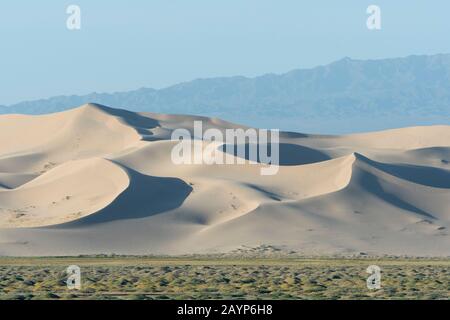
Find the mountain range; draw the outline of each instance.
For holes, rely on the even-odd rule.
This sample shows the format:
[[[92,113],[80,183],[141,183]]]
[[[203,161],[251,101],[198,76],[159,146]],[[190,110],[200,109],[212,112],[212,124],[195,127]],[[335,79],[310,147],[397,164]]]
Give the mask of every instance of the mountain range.
[[[178,84],[162,89],[143,88],[126,92],[104,93],[94,93],[83,95],[60,96],[39,100],[23,102],[7,106],[0,106],[0,114],[18,113],[23,114],[43,114],[65,110],[90,102],[136,111],[176,114],[198,114],[240,122],[259,127],[273,126],[285,130],[306,132],[337,133],[350,133],[354,131],[370,131],[405,126],[439,124],[448,124],[450,113],[450,53],[437,55],[417,55],[400,58],[377,60],[357,60],[345,58],[330,64],[309,69],[300,69],[281,74],[267,74],[253,78],[240,76],[200,79]],[[352,125],[348,126],[350,120]]]

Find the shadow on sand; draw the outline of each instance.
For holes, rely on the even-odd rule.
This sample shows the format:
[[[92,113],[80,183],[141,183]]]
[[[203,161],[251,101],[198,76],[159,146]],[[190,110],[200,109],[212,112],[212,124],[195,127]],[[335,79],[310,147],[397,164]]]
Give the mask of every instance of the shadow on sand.
[[[324,153],[314,149],[307,147],[299,145],[293,144],[281,143],[278,144],[279,150],[279,165],[284,166],[290,166],[301,165],[319,162],[328,160],[332,159]],[[242,145],[226,145],[226,144],[219,147],[220,152],[221,151],[238,157],[238,148],[242,148]],[[250,147],[255,145],[247,143],[245,146],[245,159],[248,160],[250,159]],[[256,145],[257,155],[257,162],[262,163],[259,155],[260,149],[260,145]],[[267,148],[267,153],[270,157],[272,153],[272,145],[268,143]],[[264,149],[261,152],[266,153]]]
[[[118,220],[135,219],[148,217],[180,207],[192,191],[192,187],[187,184],[182,180],[177,178],[161,177],[157,177],[145,175],[131,169],[125,168],[130,178],[130,186],[110,204],[106,207],[97,212],[75,221],[59,225],[58,227],[75,227],[90,224],[103,223]]]

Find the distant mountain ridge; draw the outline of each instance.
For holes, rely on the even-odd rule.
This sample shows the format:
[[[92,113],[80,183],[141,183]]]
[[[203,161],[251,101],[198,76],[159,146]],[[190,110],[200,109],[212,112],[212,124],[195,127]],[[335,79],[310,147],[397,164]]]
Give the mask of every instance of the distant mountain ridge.
[[[86,95],[59,96],[46,99],[23,102],[8,106],[0,106],[0,114],[12,113],[41,114],[66,110],[85,103],[93,102],[136,111],[148,111],[164,113],[198,114],[222,117],[236,121],[264,117],[274,119],[288,119],[297,118],[301,121],[336,121],[340,119],[373,117],[380,118],[445,119],[450,116],[450,54],[427,55],[378,60],[357,60],[345,58],[327,65],[308,69],[297,69],[284,74],[267,74],[253,78],[241,77],[243,76],[202,79],[195,80],[160,89],[143,88],[127,92],[105,93],[93,93]],[[415,125],[407,121],[406,125]]]

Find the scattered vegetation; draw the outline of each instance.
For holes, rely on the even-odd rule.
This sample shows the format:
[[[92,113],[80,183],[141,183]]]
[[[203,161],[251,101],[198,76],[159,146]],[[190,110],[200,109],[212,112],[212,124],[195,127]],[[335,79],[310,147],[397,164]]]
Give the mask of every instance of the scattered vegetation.
[[[266,259],[195,258],[118,257],[104,256],[104,257],[52,258],[0,258],[0,299],[135,299],[139,300],[144,299],[450,299],[450,260],[380,259],[376,260],[362,259]],[[69,290],[66,285],[66,267],[73,264],[79,265],[82,272],[82,290]],[[367,274],[366,269],[371,263],[381,267],[381,290],[369,290],[366,285]]]

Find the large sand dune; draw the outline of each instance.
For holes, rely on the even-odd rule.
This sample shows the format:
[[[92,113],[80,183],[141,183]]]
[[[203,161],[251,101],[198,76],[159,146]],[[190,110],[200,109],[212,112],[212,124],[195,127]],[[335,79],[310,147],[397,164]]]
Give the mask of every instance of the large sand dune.
[[[450,256],[450,126],[415,127],[378,132],[343,136],[323,136],[284,132],[280,134],[280,170],[275,176],[262,176],[259,171],[265,164],[213,165],[176,165],[171,160],[171,150],[177,142],[171,140],[171,133],[178,128],[185,128],[192,132],[194,121],[201,120],[205,129],[214,128],[221,130],[245,127],[220,120],[201,117],[131,112],[90,104],[65,112],[41,116],[7,115],[0,116],[0,255],[67,255],[109,253],[132,254],[176,254],[226,252],[244,246],[274,245],[309,255],[348,254],[359,253],[432,256]]]

